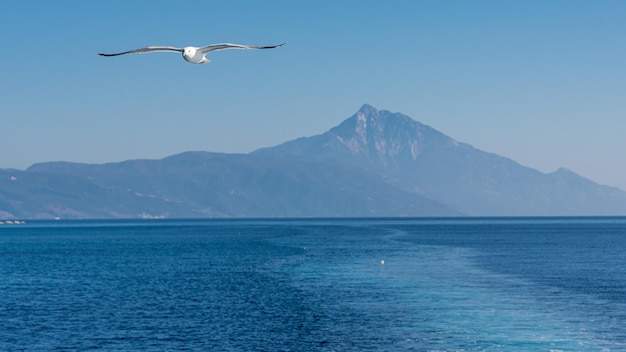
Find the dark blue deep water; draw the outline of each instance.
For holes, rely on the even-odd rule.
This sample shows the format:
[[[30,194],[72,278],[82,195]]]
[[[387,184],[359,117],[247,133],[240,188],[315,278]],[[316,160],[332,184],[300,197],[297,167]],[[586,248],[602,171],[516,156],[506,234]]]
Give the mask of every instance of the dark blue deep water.
[[[216,351],[626,351],[626,218],[498,218],[488,219],[251,220],[190,221],[33,222],[23,225],[0,226],[0,351],[165,350]]]

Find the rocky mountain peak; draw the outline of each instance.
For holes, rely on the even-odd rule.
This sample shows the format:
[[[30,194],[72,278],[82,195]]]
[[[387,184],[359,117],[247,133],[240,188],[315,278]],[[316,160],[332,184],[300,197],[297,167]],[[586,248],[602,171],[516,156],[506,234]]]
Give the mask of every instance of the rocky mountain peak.
[[[259,154],[272,155],[287,155],[312,158],[325,157],[334,158],[365,159],[385,167],[396,165],[400,163],[413,163],[427,150],[455,147],[459,145],[456,141],[429,126],[422,124],[403,114],[377,109],[371,105],[365,104],[353,115],[323,134],[296,139],[271,148],[264,148],[255,152]]]
[[[327,133],[353,153],[384,162],[397,157],[415,160],[424,148],[432,144],[449,143],[452,139],[433,129],[416,121],[401,113],[395,113],[385,110],[378,110],[371,105],[365,104],[352,116]]]

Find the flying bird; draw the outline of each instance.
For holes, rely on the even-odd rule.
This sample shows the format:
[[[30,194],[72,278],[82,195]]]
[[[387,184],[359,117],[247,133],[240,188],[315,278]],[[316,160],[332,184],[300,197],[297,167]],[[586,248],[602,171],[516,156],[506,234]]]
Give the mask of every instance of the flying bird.
[[[99,53],[100,56],[116,56],[130,54],[141,54],[155,52],[180,52],[185,60],[190,63],[199,64],[204,64],[212,62],[205,57],[209,52],[230,49],[270,49],[279,47],[284,45],[286,43],[270,46],[253,46],[228,43],[220,43],[218,44],[213,44],[202,47],[186,46],[188,47],[181,48],[169,46],[150,46],[133,50],[118,53],[110,54]]]

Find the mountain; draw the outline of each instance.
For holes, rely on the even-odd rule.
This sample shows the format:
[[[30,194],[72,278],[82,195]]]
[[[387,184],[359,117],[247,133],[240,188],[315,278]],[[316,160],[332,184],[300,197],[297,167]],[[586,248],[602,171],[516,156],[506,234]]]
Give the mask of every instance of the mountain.
[[[287,155],[303,158],[333,160],[337,163],[361,164],[376,170],[391,184],[408,192],[434,199],[469,216],[482,216],[533,215],[544,216],[567,215],[626,215],[626,192],[613,187],[602,186],[564,169],[548,174],[523,166],[508,158],[481,151],[467,144],[459,142],[430,127],[417,122],[405,115],[377,109],[365,104],[357,113],[326,133],[311,137],[297,139],[272,148],[257,150],[255,154],[276,156]]]
[[[184,218],[197,217],[329,217],[417,215],[430,216],[445,214],[459,214],[431,200],[411,195],[383,182],[377,176],[357,172],[347,167],[316,162],[238,154],[220,154],[204,152],[189,152],[158,160],[135,160],[118,163],[91,165],[58,162],[37,164],[23,172],[11,172],[9,177],[3,177],[0,186],[0,201],[7,194],[18,194],[21,201],[1,208],[18,218],[121,218],[154,217]]]
[[[271,148],[263,148],[248,154],[230,154],[203,152],[188,152],[156,160],[131,160],[118,163],[88,164],[57,162],[36,164],[24,171],[0,169],[0,218],[122,218],[155,217],[183,218],[196,217],[353,217],[376,216],[499,216],[560,215],[626,215],[626,192],[612,187],[602,186],[564,169],[548,174],[523,166],[507,158],[478,150],[467,144],[458,142],[442,133],[407,116],[364,105],[357,113],[323,134],[295,139]]]

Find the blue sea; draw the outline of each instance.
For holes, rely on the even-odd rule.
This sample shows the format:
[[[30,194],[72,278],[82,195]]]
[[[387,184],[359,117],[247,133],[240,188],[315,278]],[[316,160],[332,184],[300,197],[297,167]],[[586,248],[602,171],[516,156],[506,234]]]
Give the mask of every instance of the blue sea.
[[[200,351],[626,351],[626,218],[442,218],[438,219],[361,219],[62,221],[0,226],[0,351],[162,351],[171,350]]]

